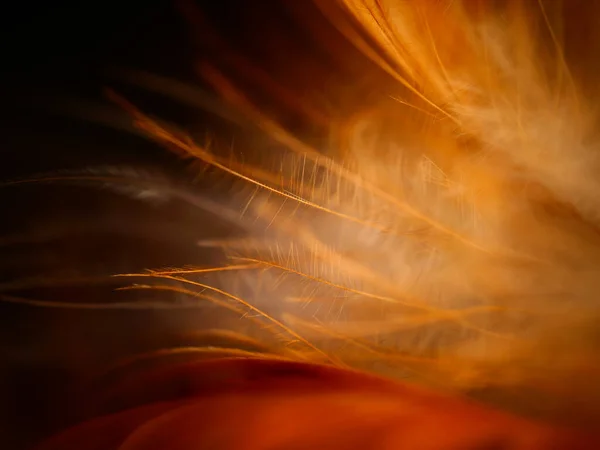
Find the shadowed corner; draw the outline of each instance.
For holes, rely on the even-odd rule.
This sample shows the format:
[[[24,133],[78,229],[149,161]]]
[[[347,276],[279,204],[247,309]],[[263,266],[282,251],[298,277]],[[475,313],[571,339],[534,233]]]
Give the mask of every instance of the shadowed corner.
[[[205,266],[217,265],[225,258],[220,250],[200,249],[194,244],[202,238],[224,236],[228,225],[199,212],[194,213],[175,204],[170,206],[150,204],[107,192],[95,197],[93,189],[51,186],[38,193],[31,189],[31,205],[41,201],[45,206],[29,213],[26,221],[17,220],[5,221],[5,233],[0,244],[3,256],[0,286],[2,327],[1,332],[3,422],[9,429],[2,437],[17,439],[5,447],[15,449],[67,424],[73,415],[72,406],[78,395],[71,390],[102,371],[115,360],[161,348],[194,347],[200,340],[196,330],[210,328],[216,313],[201,307],[189,298],[176,291],[118,290],[132,285],[131,279],[115,278],[115,273],[144,272],[146,268],[184,265]],[[28,202],[28,196],[21,191],[19,201]],[[182,229],[181,223],[194,224]],[[2,194],[6,195],[10,188],[4,188]],[[85,202],[78,202],[83,195]]]
[[[5,7],[1,18],[3,67],[0,94],[3,98],[0,158],[0,200],[4,206],[0,231],[0,294],[9,300],[0,303],[0,449],[15,450],[30,448],[35,441],[71,423],[73,398],[72,389],[112,361],[132,353],[147,351],[163,344],[177,346],[190,345],[190,339],[178,335],[194,329],[194,315],[184,308],[170,314],[153,309],[101,308],[108,303],[133,302],[136,294],[119,295],[115,288],[125,283],[110,278],[116,273],[140,271],[169,264],[213,263],[222,256],[207,249],[200,257],[193,246],[202,230],[173,230],[178,221],[206,222],[187,212],[161,216],[154,207],[103,189],[81,187],[81,183],[62,184],[52,183],[8,187],[5,182],[44,174],[103,166],[168,167],[186,170],[180,162],[164,156],[164,150],[131,134],[130,120],[123,131],[97,120],[121,112],[103,97],[106,67],[124,63],[145,67],[162,52],[159,63],[177,72],[186,41],[180,47],[177,14],[169,1],[133,2],[106,2],[79,6],[66,2],[33,2]],[[64,308],[45,308],[20,302],[24,299],[63,303]],[[171,35],[168,43],[161,42],[161,32]],[[80,309],[82,303],[97,305],[93,308]],[[161,294],[176,303],[178,297]],[[150,294],[136,295],[148,300]]]

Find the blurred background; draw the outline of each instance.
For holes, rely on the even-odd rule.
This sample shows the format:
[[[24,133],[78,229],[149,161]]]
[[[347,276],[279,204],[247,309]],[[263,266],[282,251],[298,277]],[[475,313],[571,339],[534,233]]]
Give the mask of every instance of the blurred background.
[[[108,85],[107,69],[123,65],[177,73],[186,61],[185,31],[171,1],[53,2],[33,1],[8,4],[1,15],[3,68],[0,89],[2,99],[0,180],[5,181],[58,171],[110,165],[178,166],[179,162],[159,147],[128,132],[108,126],[120,111],[106,100],[102,90]],[[140,237],[139,228],[161,217],[145,205],[99,189],[63,184],[34,184],[0,188],[2,227],[0,235],[0,273],[3,294],[21,298],[101,303],[111,301],[114,286],[77,282],[73,285],[40,289],[37,279],[101,276],[112,272],[173,263],[190,249],[178,248],[161,235],[170,223],[153,224],[160,232]],[[113,311],[46,308],[0,302],[0,449],[24,449],[66,420],[71,384],[118,355],[144,345],[140,330],[150,326],[160,335],[162,322],[153,311]]]
[[[0,240],[0,369],[0,449],[23,450],[40,438],[68,423],[76,385],[122,355],[161,347],[194,344],[188,332],[210,325],[210,318],[183,309],[117,308],[126,295],[114,290],[125,283],[121,279],[105,280],[113,274],[165,267],[216,264],[222,256],[216,251],[200,251],[194,243],[202,238],[226,235],[234,230],[229,225],[209,220],[203,211],[167,201],[141,202],[108,186],[76,180],[68,182],[11,183],[15,180],[105,173],[168,178],[182,184],[210,197],[216,190],[197,176],[196,167],[135,132],[129,116],[105,96],[109,87],[142,109],[200,135],[209,132],[230,143],[238,136],[255,136],[235,111],[218,101],[210,86],[201,84],[198,66],[212,64],[241,83],[242,88],[287,124],[318,139],[318,126],[336,114],[332,100],[344,98],[348,89],[355,91],[364,62],[349,48],[322,45],[324,38],[330,43],[336,34],[310,2],[223,0],[217,1],[112,1],[99,2],[15,2],[2,11],[2,54],[0,172],[2,215]],[[127,299],[153,300],[149,292],[127,293]],[[47,307],[53,301],[69,305],[92,304],[87,307]],[[311,98],[313,102],[297,105],[297,98]],[[178,81],[166,83],[148,74]],[[22,304],[23,299],[45,303]],[[107,309],[93,305],[114,305]]]

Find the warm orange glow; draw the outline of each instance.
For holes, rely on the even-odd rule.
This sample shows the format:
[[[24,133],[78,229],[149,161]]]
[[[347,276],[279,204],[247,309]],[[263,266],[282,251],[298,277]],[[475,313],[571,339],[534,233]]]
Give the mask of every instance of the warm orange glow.
[[[355,449],[362,448],[427,450],[461,448],[515,448],[526,450],[564,449],[580,450],[597,448],[598,441],[592,441],[563,430],[548,428],[485,409],[473,404],[354,372],[281,360],[257,359],[224,359],[175,366],[153,372],[137,374],[106,393],[104,400],[109,400],[100,409],[121,411],[93,419],[45,443],[37,450],[112,449],[135,450],[165,449],[180,450],[217,448],[246,449],[278,449],[303,448]]]
[[[595,70],[596,58],[574,48],[572,11],[553,1],[314,0],[321,12],[362,56],[369,92],[350,92],[333,115],[320,112],[305,98],[269,81],[267,72],[251,68],[243,58],[227,58],[287,107],[306,116],[332,139],[318,147],[284,125],[221,69],[203,64],[198,70],[229,104],[274,145],[270,153],[241,145],[225,157],[211,142],[200,142],[111,93],[111,98],[131,114],[138,128],[173,151],[219,172],[235,188],[226,191],[232,202],[214,205],[213,213],[240,223],[243,235],[200,241],[199,247],[221,247],[228,255],[230,266],[175,269],[119,274],[141,283],[130,288],[174,291],[201,305],[216,306],[242,319],[213,325],[232,346],[170,349],[126,360],[125,378],[110,388],[110,404],[93,411],[99,417],[47,442],[39,450],[256,449],[332,449],[371,448],[424,450],[469,448],[562,449],[598,449],[599,441],[466,402],[466,398],[490,391],[498,395],[488,402],[511,412],[574,422],[598,413],[600,394],[595,381],[600,372],[598,336],[600,277],[600,165],[597,155],[597,119],[584,72]],[[130,365],[157,357],[166,367],[127,372]],[[547,400],[548,406],[504,399],[515,392]],[[203,361],[181,365],[163,362],[176,354]],[[597,19],[596,7],[584,1],[588,17]],[[580,12],[581,28],[588,26],[586,12]],[[204,360],[225,354],[239,359]]]

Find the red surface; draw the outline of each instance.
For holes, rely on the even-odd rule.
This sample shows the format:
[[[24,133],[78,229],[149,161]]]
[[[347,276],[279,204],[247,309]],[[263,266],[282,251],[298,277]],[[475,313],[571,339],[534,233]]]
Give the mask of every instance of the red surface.
[[[224,359],[184,364],[130,375],[96,396],[93,414],[97,417],[42,443],[36,450],[192,450],[211,449],[358,449],[465,450],[474,449],[571,450],[600,448],[600,442],[596,438],[581,436],[571,430],[556,429],[514,417],[454,398],[355,372],[321,366],[276,360],[242,359]]]

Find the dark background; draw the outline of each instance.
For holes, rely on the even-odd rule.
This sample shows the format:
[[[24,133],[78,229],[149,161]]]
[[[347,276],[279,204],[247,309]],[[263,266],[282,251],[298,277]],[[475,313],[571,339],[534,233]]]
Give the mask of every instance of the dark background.
[[[42,2],[37,0],[3,5],[2,12],[0,107],[0,181],[33,177],[41,173],[108,165],[156,168],[184,172],[188,166],[162,147],[129,132],[117,130],[98,122],[123,120],[124,114],[105,97],[104,88],[112,87],[174,120],[192,118],[200,127],[210,115],[196,114],[116,81],[106,72],[115,67],[131,68],[189,80],[193,79],[192,63],[202,50],[192,46],[189,29],[182,14],[171,1]],[[10,289],[11,282],[39,277],[101,276],[116,272],[203,262],[215,258],[210,255],[199,255],[192,243],[206,230],[203,214],[174,207],[165,211],[102,190],[58,183],[0,187],[2,222],[0,229],[0,283],[2,293],[18,297],[75,302],[107,302],[119,300],[111,286],[80,285],[43,289],[25,281],[26,289]],[[0,303],[0,448],[8,450],[28,448],[34,441],[69,422],[70,386],[114,358],[138,350],[181,343],[168,336],[193,321],[183,322],[180,315],[153,311],[70,310]],[[227,14],[227,7],[239,12],[245,1],[220,3],[224,11],[211,11],[215,16]],[[182,229],[180,223],[196,224]]]
[[[101,125],[63,106],[75,103],[84,111],[98,109],[110,117],[118,112],[104,97],[103,90],[110,82],[104,72],[115,64],[177,73],[185,63],[186,32],[171,1],[44,2],[35,0],[3,4],[1,14],[1,52],[3,63],[0,87],[1,108],[0,127],[0,181],[31,177],[41,173],[107,164],[178,164],[158,146],[130,134]],[[93,371],[104,361],[135,346],[134,339],[147,325],[158,321],[152,312],[124,313],[52,309],[1,303],[0,311],[0,448],[9,450],[25,448],[64,423],[70,401],[68,386],[83,374]],[[127,222],[138,223],[153,219],[157,214],[149,209],[95,190],[73,186],[37,185],[0,188],[2,223],[0,230],[0,278],[4,286],[16,280],[67,273],[100,275],[118,268],[137,269],[145,258],[150,265],[163,257],[160,247],[173,247],[155,236],[134,238],[122,234]],[[101,288],[77,286],[42,292],[38,289],[10,290],[7,294],[30,298],[59,298],[65,301],[104,301],[112,295],[110,286]],[[165,255],[173,257],[182,251],[175,248]]]
[[[346,57],[342,71],[340,53],[321,45],[333,32],[322,26],[326,20],[304,2],[230,0],[178,2],[168,0],[83,2],[44,2],[36,0],[3,5],[1,15],[0,149],[0,296],[73,303],[109,303],[122,300],[114,285],[86,283],[45,287],[35,280],[89,276],[102,277],[117,273],[190,264],[213,264],[222,256],[215,252],[200,252],[193,243],[199,239],[233,232],[226,225],[208,219],[203,212],[175,205],[145,204],[105,189],[66,183],[3,184],[13,179],[32,179],[41,174],[106,166],[143,168],[176,175],[183,184],[195,176],[194,167],[161,146],[132,132],[130,117],[105,96],[109,87],[141,107],[185,128],[203,132],[211,129],[227,140],[241,132],[239,126],[218,116],[235,117],[236,111],[222,106],[197,72],[197,63],[210,62],[240,82],[244,91],[273,105],[283,104],[279,119],[305,131],[326,113],[335,85],[342,97],[346,89],[343,79],[335,74],[347,73],[354,81],[362,63],[359,58]],[[38,439],[71,422],[72,387],[116,358],[134,352],[175,345],[194,345],[185,334],[211,321],[205,316],[175,311],[75,309],[41,307],[0,301],[0,448],[10,450],[27,449]],[[208,104],[208,108],[192,107],[146,90],[115,75],[115,70],[124,67],[188,82]],[[306,94],[317,100],[299,113],[292,99]],[[248,68],[255,65],[265,70],[254,72]]]

